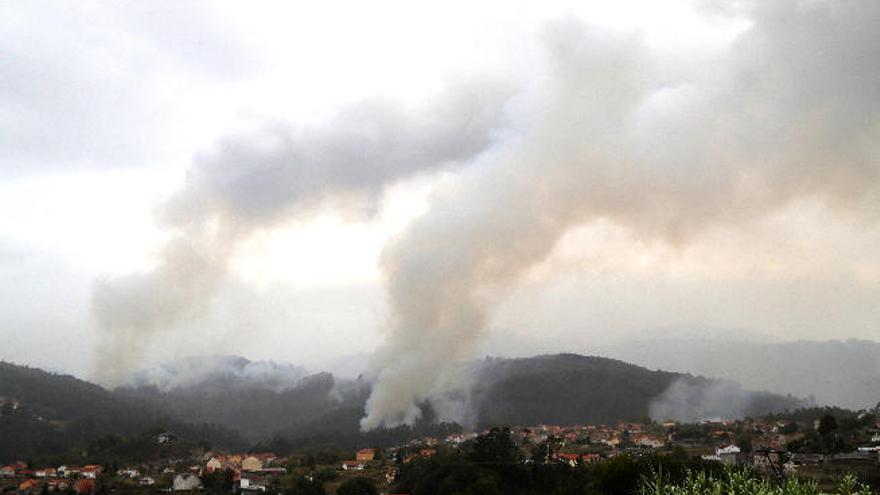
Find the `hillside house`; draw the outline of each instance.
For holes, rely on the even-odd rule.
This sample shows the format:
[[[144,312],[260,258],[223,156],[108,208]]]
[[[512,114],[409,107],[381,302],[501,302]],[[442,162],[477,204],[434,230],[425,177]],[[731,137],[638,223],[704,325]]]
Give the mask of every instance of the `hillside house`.
[[[376,450],[371,448],[365,448],[357,451],[356,456],[356,461],[374,461],[376,454]]]
[[[720,447],[716,449],[716,455],[720,456],[725,455],[734,454],[738,454],[742,451],[738,446],[730,444],[726,446]]]
[[[54,479],[46,482],[47,488],[48,486],[49,491],[60,492],[66,492],[68,489],[68,482],[64,480]]]
[[[168,444],[173,443],[177,439],[175,435],[169,432],[164,432],[157,435],[157,443],[162,444]]]
[[[121,469],[117,471],[117,475],[125,477],[132,479],[140,477],[140,472],[134,468],[128,468],[126,469]]]
[[[173,480],[173,491],[186,491],[200,489],[201,487],[201,481],[196,475],[188,473],[183,473],[175,476]]]
[[[253,480],[246,478],[241,478],[239,481],[239,488],[244,492],[250,491],[253,492],[259,491],[260,492],[265,492],[267,488],[264,484],[259,483]]]
[[[651,448],[662,448],[665,444],[665,439],[661,437],[655,436],[645,435],[641,435],[636,437],[634,443],[639,446]]]
[[[28,493],[32,491],[36,491],[40,486],[38,482],[33,479],[29,479],[19,484],[18,489],[19,493]]]
[[[98,465],[87,465],[82,468],[81,473],[82,476],[87,479],[96,479],[100,475],[102,471],[102,467]]]
[[[209,459],[206,464],[206,469],[210,474],[216,470],[224,469],[223,468],[225,464],[225,458],[220,456],[216,456]]]
[[[79,479],[74,484],[74,491],[79,495],[90,495],[95,493],[95,481],[91,479]]]
[[[263,468],[263,464],[261,460],[254,456],[249,456],[242,460],[241,467],[243,471],[253,472],[254,471],[259,471]]]
[[[81,473],[81,469],[77,467],[63,465],[57,468],[57,475],[61,477],[70,477],[75,475],[79,475]]]
[[[34,471],[34,476],[37,478],[47,478],[56,476],[56,469],[50,467],[48,468],[38,469]]]
[[[341,466],[343,470],[363,470],[365,467],[365,461],[351,460],[343,461],[342,466]]]
[[[559,461],[572,467],[576,467],[580,461],[581,464],[586,464],[600,460],[601,456],[598,454],[586,454],[564,453],[560,453],[556,455]]]

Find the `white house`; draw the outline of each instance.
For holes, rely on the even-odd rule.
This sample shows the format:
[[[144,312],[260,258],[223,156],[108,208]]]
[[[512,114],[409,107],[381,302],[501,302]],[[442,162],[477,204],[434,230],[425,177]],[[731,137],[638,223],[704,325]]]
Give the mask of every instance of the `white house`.
[[[251,480],[246,478],[241,478],[239,486],[244,491],[261,491],[266,492],[266,486],[259,484],[251,482]]]
[[[738,446],[734,445],[728,445],[730,446],[720,447],[716,449],[716,453],[719,457],[723,455],[738,454],[742,451]]]
[[[342,466],[342,470],[363,470],[365,466],[365,461],[350,460],[348,461],[343,461]]]
[[[196,475],[188,473],[183,473],[175,476],[173,480],[173,490],[178,491],[195,490],[201,488],[201,481]]]
[[[128,468],[126,469],[121,469],[117,471],[117,475],[126,477],[132,479],[136,478],[140,476],[140,474],[138,470],[134,468]]]

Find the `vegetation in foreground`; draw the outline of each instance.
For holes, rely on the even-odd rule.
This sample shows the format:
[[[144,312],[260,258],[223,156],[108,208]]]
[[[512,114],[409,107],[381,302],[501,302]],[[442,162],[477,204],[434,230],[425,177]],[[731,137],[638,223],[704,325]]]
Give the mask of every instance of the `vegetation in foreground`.
[[[459,450],[439,450],[436,456],[403,465],[391,493],[411,493],[415,495],[491,494],[520,495],[796,495],[867,495],[876,493],[852,475],[844,477],[835,489],[829,489],[813,481],[794,477],[778,480],[758,471],[729,469],[717,462],[708,462],[679,455],[658,455],[654,453],[620,455],[603,461],[572,466],[560,463],[525,462],[520,452],[511,441],[508,430],[494,429]]]
[[[675,483],[658,470],[652,476],[642,479],[638,489],[638,495],[871,495],[875,493],[867,486],[860,483],[853,474],[845,476],[834,491],[830,492],[821,491],[816,483],[795,478],[787,478],[781,481],[773,481],[749,471],[728,469],[719,474],[703,471],[688,471],[683,479]]]

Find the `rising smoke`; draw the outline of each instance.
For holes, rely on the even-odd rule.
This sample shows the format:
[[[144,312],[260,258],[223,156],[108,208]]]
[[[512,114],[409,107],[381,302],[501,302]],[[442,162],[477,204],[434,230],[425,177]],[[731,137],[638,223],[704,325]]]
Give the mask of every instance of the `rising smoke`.
[[[742,419],[746,417],[781,412],[801,407],[816,407],[816,402],[790,397],[782,398],[766,392],[745,391],[738,383],[685,376],[676,380],[659,396],[653,399],[649,407],[649,416],[656,421],[674,420],[679,422],[692,423],[706,420],[729,419]]]
[[[548,29],[549,78],[533,103],[527,129],[466,169],[456,184],[435,197],[429,212],[386,248],[382,262],[388,277],[391,313],[388,337],[373,363],[374,386],[361,427],[367,429],[413,422],[419,415],[417,404],[440,392],[449,363],[465,356],[488,323],[496,301],[524,272],[547,257],[559,239],[573,226],[602,219],[630,229],[646,240],[681,244],[709,226],[736,224],[764,216],[799,198],[817,198],[832,207],[862,205],[876,217],[878,199],[878,140],[880,132],[880,58],[872,54],[880,39],[872,24],[880,12],[877,3],[774,2],[757,4],[750,12],[752,25],[723,55],[677,74],[651,56],[638,37],[616,37],[599,34],[570,21]]]
[[[212,383],[221,383],[225,389],[269,390],[279,392],[295,388],[308,376],[307,370],[298,366],[268,361],[251,361],[238,356],[203,356],[185,358],[165,363],[136,372],[132,377],[131,387],[154,387],[161,391],[165,392],[177,389],[204,386]]]
[[[754,3],[709,13],[714,16],[743,15],[752,23],[723,53],[688,60],[651,51],[641,37],[600,32],[571,20],[546,28],[547,63],[531,89],[519,96],[517,121],[504,133],[498,133],[506,93],[494,87],[454,91],[428,108],[412,112],[385,103],[356,106],[318,129],[268,125],[251,135],[228,140],[195,160],[184,190],[167,206],[166,222],[175,232],[153,271],[97,284],[94,311],[106,338],[103,367],[112,375],[132,369],[130,350],[203,308],[226,275],[228,260],[241,240],[302,214],[306,208],[329,201],[379,195],[386,184],[414,174],[460,163],[456,178],[432,198],[429,211],[388,244],[380,262],[386,275],[390,309],[386,340],[372,360],[369,376],[373,383],[363,429],[411,423],[419,417],[421,404],[459,385],[453,362],[465,358],[490,322],[493,308],[520,276],[545,259],[568,229],[601,219],[629,229],[646,241],[681,245],[702,231],[721,224],[729,227],[767,215],[801,198],[822,201],[830,207],[858,209],[877,222],[880,109],[880,32],[874,26],[880,10],[877,2],[791,2]]]
[[[455,83],[423,108],[409,108],[387,101],[368,101],[351,105],[323,124],[304,128],[268,121],[247,134],[227,138],[211,150],[197,156],[187,175],[186,186],[164,206],[159,219],[174,234],[158,254],[157,265],[151,271],[97,281],[93,296],[93,310],[101,335],[96,378],[107,384],[121,383],[138,366],[139,350],[161,333],[203,313],[227,276],[230,259],[239,244],[259,232],[326,205],[371,211],[385,184],[418,174],[452,167],[483,152],[492,142],[494,132],[501,124],[503,104],[509,93],[501,84]]]

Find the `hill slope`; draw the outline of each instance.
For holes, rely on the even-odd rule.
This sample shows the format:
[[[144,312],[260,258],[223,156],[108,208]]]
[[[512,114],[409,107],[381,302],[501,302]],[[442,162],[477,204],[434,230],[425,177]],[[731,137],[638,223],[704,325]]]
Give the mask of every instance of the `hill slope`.
[[[780,411],[808,405],[804,400],[770,394],[749,392],[733,384],[683,374],[651,370],[613,359],[572,354],[559,354],[529,358],[496,360],[487,365],[477,393],[480,397],[479,424],[539,424],[613,423],[653,416],[657,419],[664,419],[668,416],[678,419],[697,419],[716,416],[734,417]],[[696,413],[696,417],[682,417],[679,411]],[[727,400],[715,400],[720,389]],[[691,393],[685,395],[677,393],[683,388]]]
[[[49,373],[42,370],[0,362],[0,401],[4,404],[0,411],[0,462],[29,458],[73,459],[83,456],[83,451],[92,456],[99,450],[96,442],[113,436],[135,437],[149,431],[171,428],[185,439],[199,442],[240,446],[244,443],[237,434],[224,428],[208,425],[194,425],[174,418],[154,403],[119,396],[98,386],[71,376]]]

